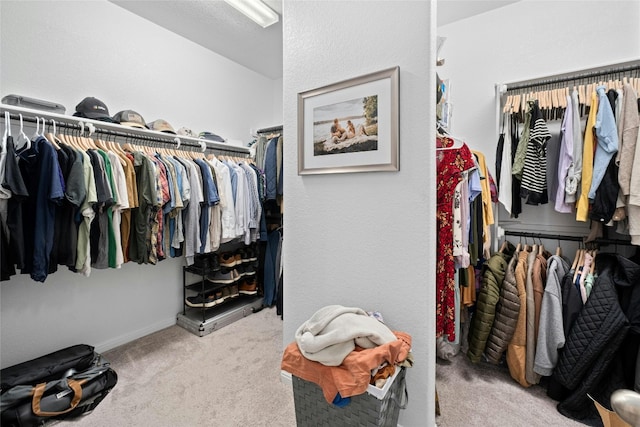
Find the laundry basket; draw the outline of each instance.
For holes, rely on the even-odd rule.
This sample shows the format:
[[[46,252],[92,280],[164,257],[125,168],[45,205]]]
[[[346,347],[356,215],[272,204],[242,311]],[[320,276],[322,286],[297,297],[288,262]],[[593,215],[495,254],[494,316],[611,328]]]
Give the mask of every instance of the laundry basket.
[[[325,399],[321,388],[316,384],[292,375],[295,409],[297,425],[306,427],[317,426],[337,427],[336,426],[396,427],[400,410],[406,407],[408,395],[406,391],[405,376],[405,368],[400,368],[387,382],[383,388],[379,389],[374,386],[369,386],[367,392],[356,396],[352,396],[349,404],[342,408],[328,403]]]

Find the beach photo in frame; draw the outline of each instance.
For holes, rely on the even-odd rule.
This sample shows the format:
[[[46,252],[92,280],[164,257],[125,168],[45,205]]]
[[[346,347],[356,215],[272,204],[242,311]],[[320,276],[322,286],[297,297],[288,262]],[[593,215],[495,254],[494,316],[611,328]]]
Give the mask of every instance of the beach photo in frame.
[[[399,66],[391,68],[303,92],[298,94],[298,175],[386,171],[399,171]]]

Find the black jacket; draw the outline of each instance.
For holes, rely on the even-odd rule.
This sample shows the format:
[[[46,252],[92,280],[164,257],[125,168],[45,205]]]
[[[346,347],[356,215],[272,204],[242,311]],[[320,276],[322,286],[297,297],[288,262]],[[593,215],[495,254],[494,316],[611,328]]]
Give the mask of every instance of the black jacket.
[[[610,394],[618,388],[623,388],[627,380],[635,378],[635,372],[629,372],[622,362],[624,349],[629,341],[628,334],[630,329],[628,317],[638,319],[640,307],[631,303],[625,305],[626,311],[621,307],[619,289],[626,293],[630,288],[639,299],[636,289],[640,280],[640,266],[617,254],[599,254],[596,259],[596,266],[599,276],[587,301],[568,334],[565,346],[553,375],[556,380],[571,391],[570,396],[558,404],[558,410],[564,415],[592,425],[601,425],[601,421],[593,403],[587,396],[587,392],[605,406],[610,407]]]

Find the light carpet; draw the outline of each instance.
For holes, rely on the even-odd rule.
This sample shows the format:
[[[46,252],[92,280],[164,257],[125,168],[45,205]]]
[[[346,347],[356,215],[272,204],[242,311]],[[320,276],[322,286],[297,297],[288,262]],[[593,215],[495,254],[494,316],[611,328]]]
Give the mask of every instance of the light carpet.
[[[281,382],[280,365],[282,354],[282,321],[274,309],[263,309],[201,338],[176,325],[103,353],[118,375],[118,382],[112,391],[92,413],[76,421],[62,422],[57,426],[102,427],[152,426],[156,427],[247,426],[291,427],[296,425],[292,387]]]
[[[450,362],[438,360],[436,367],[436,385],[440,403],[441,415],[437,420],[438,427],[559,427],[582,426],[584,425],[565,417],[556,410],[557,402],[548,397],[544,388],[540,385],[524,388],[511,378],[506,366],[497,366],[482,362],[477,364],[471,363],[465,355],[459,354]]]
[[[263,309],[203,337],[198,337],[176,325],[103,353],[119,376],[117,385],[92,413],[78,420],[58,423],[62,427],[127,427],[131,426],[178,427],[198,427],[203,426],[226,427],[249,426],[290,427],[296,426],[292,385],[281,383],[280,364],[282,353],[282,321],[273,309]],[[543,388],[539,386],[524,389],[511,379],[507,369],[483,363],[472,365],[465,356],[459,355],[451,362],[437,361],[436,380],[442,415],[437,419],[438,427],[497,427],[582,426],[557,412],[554,401],[547,397]],[[409,405],[421,404],[410,400]]]

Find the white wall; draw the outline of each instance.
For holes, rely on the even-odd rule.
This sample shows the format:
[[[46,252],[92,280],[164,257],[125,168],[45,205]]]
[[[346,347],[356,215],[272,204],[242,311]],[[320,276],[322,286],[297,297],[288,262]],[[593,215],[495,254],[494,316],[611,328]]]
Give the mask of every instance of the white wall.
[[[640,59],[640,1],[538,1],[524,0],[477,16],[439,27],[438,34],[447,38],[440,54],[447,62],[436,70],[441,77],[450,79],[453,107],[452,134],[467,141],[472,148],[482,151],[486,155],[487,163],[495,177],[495,149],[497,142],[495,104],[495,84],[521,81]],[[575,216],[556,213],[550,205],[535,207],[523,205],[523,213],[518,222],[539,226],[550,226],[553,232],[575,227],[576,231],[586,229],[587,224],[575,222]],[[501,218],[506,219],[506,211],[501,211]]]
[[[285,237],[284,346],[292,341],[297,327],[324,305],[337,304],[381,311],[389,325],[412,335],[416,364],[407,374],[411,399],[408,408],[401,412],[400,424],[404,427],[434,425],[435,328],[434,255],[435,242],[434,127],[434,49],[435,11],[431,2],[398,1],[390,2],[330,1],[284,2],[283,26],[284,46],[284,127],[288,137],[284,152],[285,190]],[[304,176],[297,176],[297,93],[390,67],[400,65],[400,171],[392,173],[370,173]]]
[[[76,104],[86,96],[94,96],[105,102],[112,115],[122,109],[135,109],[148,121],[164,118],[176,128],[186,126],[196,131],[209,130],[228,138],[249,142],[249,130],[274,124],[274,81],[226,59],[106,1],[65,2],[61,1],[31,2],[1,1],[1,68],[0,95],[18,94],[55,101],[67,106],[67,114],[72,114]],[[156,266],[125,265],[122,270],[94,271],[89,279],[61,270],[41,284],[24,277],[14,277],[0,286],[1,295],[0,364],[5,367],[81,341],[93,345],[102,351],[175,323],[175,316],[182,308],[182,259],[169,259]]]

